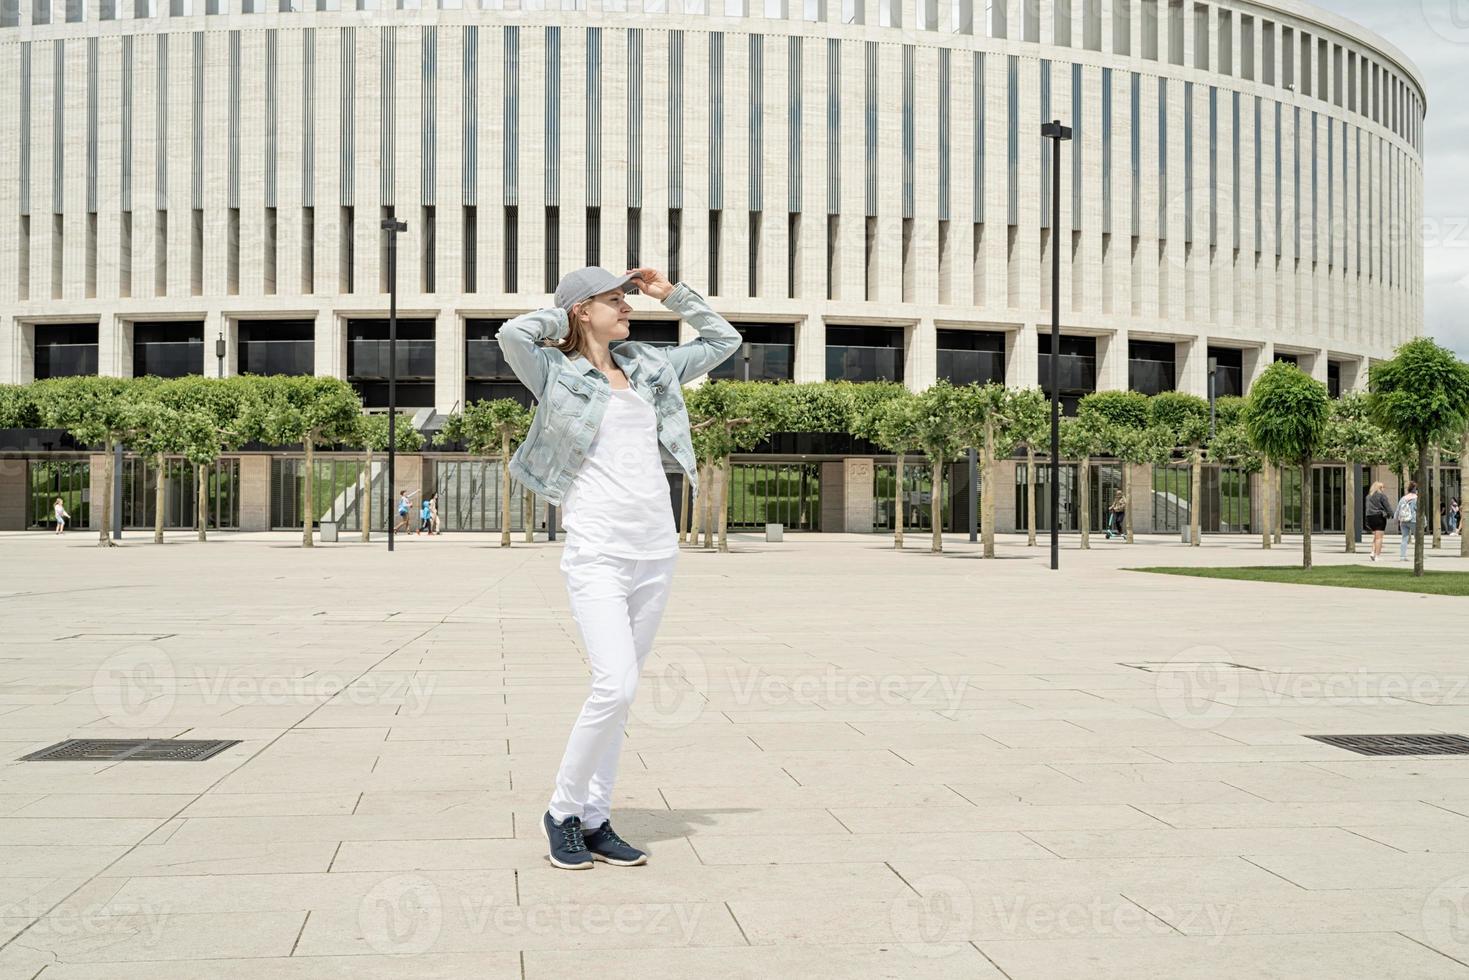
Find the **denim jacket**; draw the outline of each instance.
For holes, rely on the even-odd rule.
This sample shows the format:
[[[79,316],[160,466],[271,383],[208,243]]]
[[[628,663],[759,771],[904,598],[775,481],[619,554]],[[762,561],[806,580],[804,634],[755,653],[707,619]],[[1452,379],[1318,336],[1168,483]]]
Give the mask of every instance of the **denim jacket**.
[[[610,380],[581,355],[569,356],[540,342],[562,340],[569,331],[566,311],[555,308],[528,313],[504,323],[496,335],[506,362],[539,402],[527,437],[511,458],[511,476],[553,505],[560,506],[600,426],[610,395]],[[697,330],[700,337],[672,349],[633,342],[621,342],[611,355],[634,389],[655,408],[660,456],[666,472],[683,471],[696,493],[697,477],[690,424],[680,388],[724,362],[741,344],[740,334],[697,293],[680,282],[663,303]]]

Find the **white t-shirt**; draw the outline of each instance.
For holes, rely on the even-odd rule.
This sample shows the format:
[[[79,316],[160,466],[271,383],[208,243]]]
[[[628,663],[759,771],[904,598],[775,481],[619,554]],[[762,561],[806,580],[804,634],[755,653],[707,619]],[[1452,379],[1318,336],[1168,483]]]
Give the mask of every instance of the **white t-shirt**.
[[[632,389],[613,389],[599,429],[564,499],[562,517],[568,544],[597,553],[639,560],[669,557],[679,552],[669,482],[661,464],[655,409]]]

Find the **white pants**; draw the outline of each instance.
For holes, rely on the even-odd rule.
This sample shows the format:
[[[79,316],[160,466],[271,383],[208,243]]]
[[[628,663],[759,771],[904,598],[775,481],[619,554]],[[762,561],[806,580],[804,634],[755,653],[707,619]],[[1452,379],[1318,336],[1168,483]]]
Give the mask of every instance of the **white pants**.
[[[549,810],[556,821],[577,815],[588,830],[599,827],[608,819],[628,711],[636,692],[641,667],[650,651],[670,593],[677,555],[651,560],[635,560],[581,551],[569,542],[560,563],[567,586],[572,614],[578,625],[587,654],[592,678],[591,691],[574,725],[556,779]]]

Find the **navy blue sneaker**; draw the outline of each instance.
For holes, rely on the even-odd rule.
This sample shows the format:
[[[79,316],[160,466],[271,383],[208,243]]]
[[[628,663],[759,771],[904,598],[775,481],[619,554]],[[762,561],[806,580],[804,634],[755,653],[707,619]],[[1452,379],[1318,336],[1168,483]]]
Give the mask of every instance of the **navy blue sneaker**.
[[[619,866],[638,866],[647,863],[647,854],[624,841],[613,829],[609,820],[597,829],[585,833],[584,841],[593,859]]]
[[[580,818],[573,815],[558,823],[548,811],[543,817],[542,828],[549,846],[549,860],[555,867],[568,870],[585,870],[593,867],[593,859],[584,839]]]

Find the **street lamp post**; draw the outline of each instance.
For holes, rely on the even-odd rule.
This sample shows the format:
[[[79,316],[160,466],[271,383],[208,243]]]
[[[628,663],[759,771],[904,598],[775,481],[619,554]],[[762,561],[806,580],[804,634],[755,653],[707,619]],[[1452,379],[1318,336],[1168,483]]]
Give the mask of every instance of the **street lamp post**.
[[[1061,143],[1072,138],[1072,129],[1062,125],[1058,119],[1042,125],[1042,138],[1052,140],[1052,196],[1051,219],[1052,225],[1051,248],[1052,254],[1050,370],[1051,402],[1051,429],[1050,440],[1051,470],[1050,495],[1050,569],[1059,569],[1060,447],[1059,421],[1060,417],[1059,372],[1060,340],[1059,307],[1060,284],[1059,241],[1056,231],[1059,225],[1060,199]]]
[[[397,284],[397,234],[407,231],[407,223],[395,217],[389,217],[382,220],[381,227],[388,235],[387,246],[388,280],[390,301],[389,322],[388,410],[389,415],[387,477],[390,504],[387,518],[388,530],[387,547],[389,552],[394,551],[394,540],[396,508],[392,503],[392,492],[395,488],[396,436],[396,396],[397,364],[396,360],[397,322],[396,298]],[[369,473],[369,494],[371,492]]]
[[[1218,363],[1216,357],[1208,357],[1207,362],[1208,384],[1208,397],[1210,414],[1209,437],[1212,442],[1215,435],[1216,425],[1216,378]]]
[[[743,369],[743,380],[747,382],[750,380],[750,368],[751,344],[747,341],[742,343]]]

